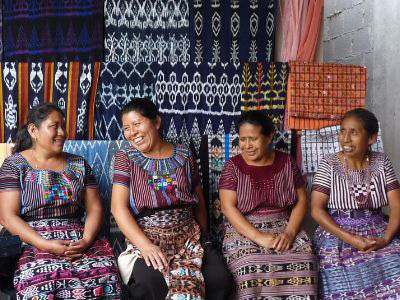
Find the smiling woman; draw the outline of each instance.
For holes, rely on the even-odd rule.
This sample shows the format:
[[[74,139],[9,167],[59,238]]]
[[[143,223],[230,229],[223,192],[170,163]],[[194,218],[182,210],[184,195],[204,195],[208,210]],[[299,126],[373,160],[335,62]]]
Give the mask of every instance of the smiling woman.
[[[195,159],[191,152],[186,146],[167,142],[161,136],[161,118],[156,105],[149,100],[137,98],[128,103],[121,111],[123,133],[129,144],[126,148],[117,152],[115,158],[112,195],[112,212],[119,227],[127,239],[127,249],[120,255],[118,262],[124,282],[128,285],[131,296],[137,300],[180,299],[203,299],[222,300],[227,298],[232,289],[230,277],[222,261],[207,241],[207,224],[205,202]]]
[[[370,151],[370,146],[376,142],[379,127],[378,122],[374,114],[365,109],[360,108],[347,112],[341,122],[339,141],[342,151],[326,156],[321,162],[315,177],[312,189],[312,215],[319,224],[314,236],[315,245],[320,264],[320,295],[322,299],[400,299],[400,240],[398,234],[400,226],[400,186],[389,158],[383,153]],[[381,208],[388,205],[390,209],[389,222],[383,214]]]
[[[25,244],[14,275],[14,284],[18,299],[58,299],[63,298],[78,299],[120,299],[120,287],[118,271],[111,247],[107,240],[96,238],[101,225],[102,209],[95,179],[90,167],[82,157],[63,152],[63,146],[66,138],[64,114],[59,108],[49,103],[42,103],[30,109],[27,124],[18,131],[13,154],[5,160],[0,170],[0,223],[11,233],[19,236]],[[85,212],[85,223],[81,221]]]
[[[234,276],[238,293],[238,299],[317,299],[317,290],[316,285],[317,269],[316,260],[311,249],[311,241],[301,228],[301,224],[307,207],[307,199],[304,187],[304,181],[297,167],[291,157],[283,153],[270,148],[274,134],[274,127],[271,120],[261,111],[250,111],[240,117],[238,124],[240,154],[229,160],[224,166],[219,183],[219,191],[222,211],[227,219],[223,244],[224,255],[229,269]]]

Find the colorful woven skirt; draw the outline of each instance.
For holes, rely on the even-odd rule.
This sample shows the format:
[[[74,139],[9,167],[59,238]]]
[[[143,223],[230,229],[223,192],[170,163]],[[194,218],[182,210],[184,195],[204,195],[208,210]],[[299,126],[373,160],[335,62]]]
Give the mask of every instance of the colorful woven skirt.
[[[314,237],[314,241],[318,257],[320,261],[320,299],[400,299],[400,239],[396,236],[390,244],[381,249],[367,253],[363,253],[319,227],[316,231]],[[331,210],[330,213],[337,224],[344,230],[353,234],[365,237],[383,237],[387,226],[387,222],[380,210]]]
[[[120,299],[121,288],[118,270],[111,247],[108,241],[104,239],[97,239],[84,253],[83,257],[72,262],[60,257],[40,250],[30,245],[25,245],[21,256],[18,263],[14,277],[14,283],[17,293],[17,299],[22,300],[28,299],[37,300],[68,299]],[[37,221],[32,221],[28,222],[43,238],[50,240],[78,240],[82,238],[84,226],[81,221],[69,219],[45,219]]]
[[[285,252],[278,253],[272,250],[261,247],[250,240],[241,235],[227,222],[223,245],[224,255],[228,264],[228,268],[234,276],[237,290],[238,299],[243,300],[248,300],[252,299],[263,300],[271,299],[278,300],[285,300],[294,299],[298,300],[309,299],[317,299],[317,290],[316,281],[318,272],[317,268],[316,259],[312,251],[310,239],[303,230],[296,237],[291,249]],[[259,216],[246,216],[250,223],[262,232],[274,234],[280,233],[287,227],[289,212],[281,212],[269,215]]]
[[[199,300],[204,299],[205,291],[204,279],[201,272],[202,260],[204,251],[200,244],[200,228],[194,218],[191,206],[183,208],[177,208],[161,210],[157,210],[146,216],[138,217],[137,222],[147,237],[155,244],[160,247],[167,258],[168,262],[168,268],[164,268],[162,272],[169,289],[166,299],[184,299]],[[128,247],[131,248],[131,255],[138,258],[142,257],[140,251],[128,241]]]

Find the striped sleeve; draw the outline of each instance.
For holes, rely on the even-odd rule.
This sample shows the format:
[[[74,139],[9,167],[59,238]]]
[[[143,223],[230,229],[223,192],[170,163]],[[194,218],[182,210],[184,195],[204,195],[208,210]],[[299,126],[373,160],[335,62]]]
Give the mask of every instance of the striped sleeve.
[[[235,169],[235,167],[232,161],[230,160],[225,163],[225,164],[221,173],[221,175],[219,181],[219,189],[225,189],[230,190],[237,191],[238,179],[238,175]]]
[[[389,158],[387,156],[385,157],[384,168],[386,182],[385,187],[386,192],[400,188],[400,185],[398,180],[391,162]]]
[[[323,193],[327,195],[330,195],[332,178],[331,177],[332,172],[332,168],[327,159],[323,158],[320,163],[318,167],[318,169],[315,175],[312,187],[312,191],[317,191]]]
[[[86,188],[98,188],[98,185],[96,179],[94,175],[91,167],[84,158],[83,161],[84,159],[85,176],[84,183]]]
[[[114,159],[113,174],[112,183],[114,184],[121,185],[129,187],[131,178],[131,163],[126,153],[120,150],[116,154]]]
[[[289,160],[291,165],[291,168],[293,173],[294,185],[296,189],[301,187],[305,185],[305,181],[297,165],[293,159],[293,158],[289,156]]]
[[[0,192],[4,191],[8,191],[21,190],[20,179],[19,181],[20,175],[20,171],[19,169],[13,162],[10,158],[6,158],[3,163],[2,167],[0,169]]]

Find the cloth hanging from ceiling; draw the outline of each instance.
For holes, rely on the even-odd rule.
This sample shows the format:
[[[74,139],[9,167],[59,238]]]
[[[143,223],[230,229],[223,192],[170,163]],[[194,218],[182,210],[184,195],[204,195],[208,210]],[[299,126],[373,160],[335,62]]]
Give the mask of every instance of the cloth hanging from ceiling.
[[[146,63],[132,63],[126,62],[122,63],[116,62],[102,62],[101,67],[99,89],[96,98],[95,123],[95,139],[104,140],[120,140],[124,139],[122,129],[120,125],[119,115],[122,107],[136,97],[146,97],[152,99],[154,94],[154,88],[155,76],[151,66]]]
[[[176,66],[173,67],[165,65],[161,66],[156,73],[156,81],[155,88],[156,102],[162,115],[164,132],[169,140],[176,140],[176,136],[189,136],[197,141],[205,134],[227,133],[235,131],[234,123],[240,115],[240,104],[242,84],[240,73],[236,70],[232,64],[224,68],[220,65],[213,68],[206,64],[202,64],[197,67],[192,63],[188,67]]]
[[[161,64],[168,62],[173,65],[178,63],[186,65],[190,62],[189,18],[189,5],[188,0],[161,0],[157,1],[149,0],[122,0],[118,1],[110,0],[105,0],[105,61],[122,62],[145,62],[149,64],[155,62]]]
[[[94,119],[94,106],[100,67],[100,63],[59,62],[55,63],[51,62],[41,63],[24,63],[6,62],[0,65],[0,141],[10,143],[13,141],[18,128],[26,122],[29,109],[43,101],[52,102],[60,107],[64,112],[66,116],[67,135],[68,139],[93,139]]]
[[[314,61],[317,49],[318,40],[320,35],[323,12],[323,0],[310,0],[308,6],[307,12],[303,26],[301,32],[301,37],[297,54],[296,60],[303,61]]]
[[[257,110],[261,110],[266,111],[268,115],[272,120],[276,128],[280,129],[283,124],[284,113],[286,100],[286,93],[288,73],[288,63],[263,62],[265,63],[260,62],[256,63],[243,63],[243,73],[242,77],[243,83],[242,87],[241,108],[242,111]]]
[[[221,64],[224,66],[231,64],[238,68],[242,62],[272,61],[274,57],[275,23],[275,18],[276,0],[269,0],[265,1],[255,0],[233,0],[229,1],[215,0],[191,0],[190,10],[191,46],[191,54],[192,60],[197,65],[204,63],[208,63],[211,67]]]
[[[363,66],[332,64],[324,64],[293,61],[289,63],[289,75],[287,93],[287,111],[288,117],[285,121],[290,129],[319,129],[323,127],[339,124],[341,117],[348,111],[355,108],[364,107],[366,94],[367,69]]]
[[[328,154],[332,154],[340,151],[341,150],[339,142],[340,125],[323,128],[319,130],[303,130],[301,137],[302,166],[302,174],[311,173],[315,173],[322,158]],[[383,143],[382,139],[381,128],[379,130],[377,138],[377,142],[370,146],[372,151],[383,152]]]
[[[295,1],[287,0],[280,0],[277,15],[277,34],[282,37],[277,41],[275,57],[276,60],[286,62],[291,60],[306,61],[314,61],[317,49],[317,45],[321,28],[321,24],[323,11],[323,0],[299,0]]]
[[[0,61],[3,61],[3,39],[2,34],[0,34]],[[2,1],[0,1],[0,33],[2,33],[3,28],[2,23]]]
[[[22,61],[83,61],[88,62],[102,60],[103,50],[103,1],[91,0],[52,1],[48,0],[5,0],[2,7],[3,23],[3,30],[4,60],[13,62]]]

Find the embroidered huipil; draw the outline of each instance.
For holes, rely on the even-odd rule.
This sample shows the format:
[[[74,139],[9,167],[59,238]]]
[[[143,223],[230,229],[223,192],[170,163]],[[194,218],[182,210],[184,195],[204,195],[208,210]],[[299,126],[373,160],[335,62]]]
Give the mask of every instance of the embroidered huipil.
[[[114,165],[113,184],[123,185],[129,187],[130,191],[130,207],[135,216],[148,209],[156,209],[183,206],[185,205],[196,204],[198,200],[193,190],[200,181],[195,160],[192,155],[191,151],[183,145],[174,145],[174,153],[170,158],[162,159],[153,159],[145,157],[141,152],[129,145],[123,150],[118,151],[115,157]]]

